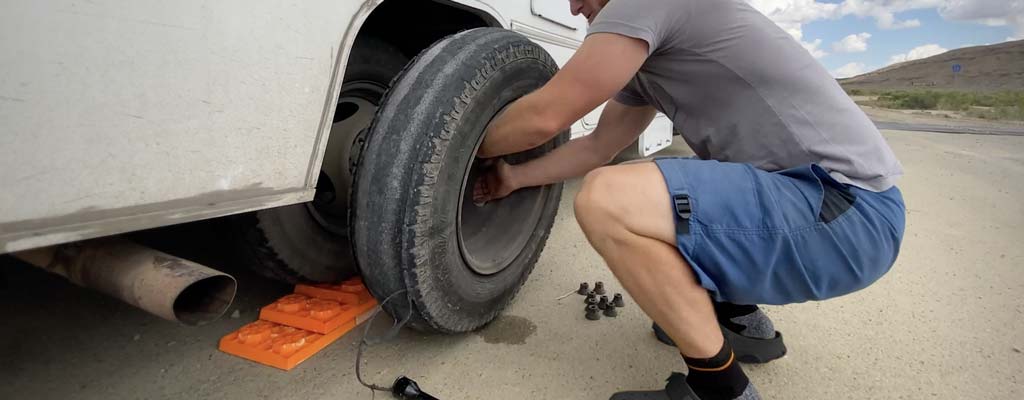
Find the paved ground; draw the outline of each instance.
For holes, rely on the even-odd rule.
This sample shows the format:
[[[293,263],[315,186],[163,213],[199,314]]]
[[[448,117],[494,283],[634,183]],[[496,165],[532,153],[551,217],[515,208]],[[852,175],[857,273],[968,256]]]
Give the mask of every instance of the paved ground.
[[[1024,121],[1008,120],[996,120],[973,118],[960,111],[934,110],[909,110],[880,108],[861,104],[861,109],[876,123],[880,122],[915,125],[933,125],[947,127],[969,128],[967,130],[998,132],[996,133],[1019,132],[1024,129]],[[851,96],[856,101],[861,103],[865,101],[876,100],[876,96]],[[900,129],[898,128],[884,128],[888,129]]]
[[[914,131],[940,133],[967,134],[1004,135],[1015,135],[1020,136],[1024,135],[1024,127],[1020,126],[1012,127],[987,127],[981,126],[977,127],[969,126],[965,126],[957,123],[951,124],[932,124],[885,122],[876,121],[875,124],[878,129],[883,130],[893,130]]]
[[[863,399],[867,398],[1024,399],[1024,175],[1024,137],[954,135],[902,132],[885,132],[908,172],[901,185],[909,206],[908,232],[900,259],[890,274],[866,290],[832,301],[768,308],[791,349],[786,359],[746,369],[766,399]],[[157,244],[234,273],[243,286],[235,306],[241,318],[227,318],[201,328],[178,327],[5,258],[0,260],[0,301],[3,323],[0,333],[0,399],[105,399],[109,398],[370,399],[370,393],[358,386],[353,371],[356,335],[349,335],[291,372],[282,372],[217,352],[218,337],[255,318],[258,307],[288,290],[251,275],[217,251],[218,241],[210,223],[199,223],[155,235]],[[404,332],[397,341],[369,349],[365,371],[373,382],[387,383],[402,373],[416,378],[425,389],[444,399],[602,399],[618,389],[660,386],[670,370],[683,368],[679,355],[652,339],[648,321],[631,302],[618,320],[584,321],[579,298],[554,299],[583,280],[604,280],[614,291],[620,288],[585,242],[573,218],[570,200],[579,184],[570,183],[551,240],[530,280],[506,314],[480,333],[451,337]]]

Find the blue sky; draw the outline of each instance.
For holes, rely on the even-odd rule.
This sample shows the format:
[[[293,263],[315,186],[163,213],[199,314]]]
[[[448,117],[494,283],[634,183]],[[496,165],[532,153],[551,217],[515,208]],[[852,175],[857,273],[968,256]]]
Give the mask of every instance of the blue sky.
[[[880,68],[898,61],[922,58],[961,47],[998,43],[1013,39],[1024,39],[1024,1],[1010,0],[747,0],[797,39],[837,77],[850,76]]]

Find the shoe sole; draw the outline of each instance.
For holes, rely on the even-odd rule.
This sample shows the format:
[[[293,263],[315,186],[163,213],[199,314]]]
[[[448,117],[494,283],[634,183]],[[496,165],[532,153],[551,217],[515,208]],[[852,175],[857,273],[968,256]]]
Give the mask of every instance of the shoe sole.
[[[782,334],[776,330],[774,338],[768,339],[764,339],[752,338],[738,334],[724,327],[720,327],[724,337],[730,344],[732,348],[737,360],[743,363],[754,364],[763,364],[782,357],[786,355],[787,351]],[[653,327],[655,335],[658,341],[664,344],[675,347],[674,341],[658,326],[654,323]]]

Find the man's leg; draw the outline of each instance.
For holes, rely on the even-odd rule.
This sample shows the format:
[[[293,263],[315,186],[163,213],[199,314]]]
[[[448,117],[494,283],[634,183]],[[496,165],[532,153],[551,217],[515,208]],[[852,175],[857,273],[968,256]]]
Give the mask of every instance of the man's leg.
[[[726,380],[719,385],[710,381],[711,386],[731,393],[728,398],[737,397],[748,385],[739,365],[733,362],[731,350],[724,342],[709,295],[698,283],[694,272],[676,248],[676,234],[674,218],[665,181],[655,163],[640,163],[598,169],[587,175],[575,202],[576,218],[591,244],[603,258],[616,277],[645,313],[657,322],[674,340],[681,354],[691,363],[691,376],[688,380],[694,387],[693,377]],[[713,368],[701,368],[693,365],[712,360],[728,349],[728,360]],[[727,366],[728,374],[720,374]]]
[[[597,169],[587,175],[575,201],[576,218],[591,244],[606,262],[613,273],[645,313],[654,319],[675,341],[681,353],[694,357],[711,357],[720,349],[723,340],[708,293],[697,281],[693,271],[675,247],[676,233],[667,188],[656,165],[651,162]]]

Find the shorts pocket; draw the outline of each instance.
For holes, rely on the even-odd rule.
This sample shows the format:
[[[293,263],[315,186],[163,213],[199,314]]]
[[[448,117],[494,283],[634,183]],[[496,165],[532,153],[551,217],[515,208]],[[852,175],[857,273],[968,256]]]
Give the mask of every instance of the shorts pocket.
[[[812,164],[811,168],[821,185],[822,191],[822,197],[818,209],[818,219],[823,223],[828,224],[840,217],[851,208],[856,200],[856,196],[848,185],[843,184],[832,178],[822,167]]]

